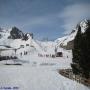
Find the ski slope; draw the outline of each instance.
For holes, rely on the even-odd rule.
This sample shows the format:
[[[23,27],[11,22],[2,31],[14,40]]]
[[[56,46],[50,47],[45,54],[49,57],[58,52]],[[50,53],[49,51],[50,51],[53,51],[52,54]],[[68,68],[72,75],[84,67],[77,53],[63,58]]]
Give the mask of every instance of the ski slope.
[[[12,87],[17,87],[19,88],[15,90],[90,90],[90,88],[87,87],[83,85],[69,79],[62,76],[58,73],[58,69],[67,68],[72,68],[70,67],[71,59],[71,55],[72,54],[68,53],[69,57],[68,60],[66,57],[60,58],[61,57],[55,58],[51,58],[39,57],[36,55],[30,55],[24,56],[19,59],[22,61],[29,61],[25,63],[22,63],[22,66],[12,66],[14,65],[8,66],[4,65],[6,62],[6,61],[1,61],[0,64],[0,86],[3,87],[9,87],[14,88]],[[11,61],[7,61],[8,62],[6,63],[11,63]],[[14,63],[13,61],[12,63]],[[13,90],[12,88],[11,90]]]
[[[4,32],[0,32],[0,35],[1,33],[3,37],[0,40],[0,45],[8,45],[12,47],[17,49],[16,56],[20,59],[14,60],[0,61],[0,89],[5,90],[6,87],[10,87],[11,89],[9,90],[15,90],[14,87],[18,87],[17,88],[16,90],[90,90],[90,88],[78,83],[77,82],[64,77],[59,74],[58,71],[60,69],[64,69],[71,68],[70,63],[71,65],[72,59],[72,53],[70,50],[66,50],[62,48],[58,47],[61,45],[59,44],[67,45],[68,42],[73,40],[74,39],[77,32],[77,31],[61,38],[59,38],[53,42],[49,41],[47,42],[43,42],[35,40],[30,37],[29,38],[27,41],[20,39],[8,39],[9,34],[10,36],[10,31],[2,31]],[[55,54],[55,47],[59,48],[58,49],[57,51],[59,51],[63,53],[63,57],[58,57],[54,58],[50,57],[45,57],[44,55],[49,54]],[[15,54],[15,52],[13,50],[11,50],[0,52],[1,55],[8,56],[14,56]],[[83,22],[80,24],[83,29],[84,31],[86,27],[86,22]],[[22,65],[20,66],[16,65],[5,65],[6,63],[11,64],[17,63],[21,63]],[[38,53],[42,54],[43,56],[44,57],[38,57]],[[26,55],[24,55],[24,51],[29,53]],[[22,45],[25,47],[21,48],[19,47]],[[6,49],[5,47],[1,46],[1,48],[5,48]],[[29,46],[26,46],[26,44],[29,44]],[[22,53],[22,56],[19,54]],[[68,55],[68,59],[67,57]]]

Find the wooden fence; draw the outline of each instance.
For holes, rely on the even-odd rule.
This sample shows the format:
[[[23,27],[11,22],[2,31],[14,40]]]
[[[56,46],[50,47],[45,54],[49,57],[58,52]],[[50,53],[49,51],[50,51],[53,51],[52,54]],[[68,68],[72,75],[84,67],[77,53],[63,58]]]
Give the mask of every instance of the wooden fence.
[[[85,79],[87,78],[82,77],[82,75],[77,75],[73,74],[73,73],[72,69],[63,69],[59,70],[59,73],[64,76],[68,78],[74,80],[72,81],[77,81],[77,82],[85,85],[90,87],[90,79]]]

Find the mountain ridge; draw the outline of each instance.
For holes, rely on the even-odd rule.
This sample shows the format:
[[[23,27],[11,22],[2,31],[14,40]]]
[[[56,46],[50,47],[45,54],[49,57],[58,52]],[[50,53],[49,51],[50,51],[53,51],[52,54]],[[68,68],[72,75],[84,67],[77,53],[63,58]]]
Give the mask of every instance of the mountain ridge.
[[[41,50],[40,49],[41,46],[43,45],[43,42],[40,41],[40,43],[36,42],[33,38],[33,33],[24,33],[16,27],[12,27],[12,28],[7,30],[0,28],[0,43],[4,45],[8,45],[12,47],[20,47],[20,45],[31,44],[31,47],[33,43],[33,46],[38,47],[38,49],[41,51],[43,49],[41,47]],[[78,25],[80,25],[82,33],[84,33],[88,26],[88,22],[90,22],[90,20],[86,20],[86,19],[82,21],[78,24],[77,24],[76,28],[71,31],[72,32],[63,37],[59,38],[58,38],[54,41],[53,41],[55,45],[53,46],[57,47],[61,47],[65,49],[72,49],[73,47],[73,42],[75,37],[77,33],[78,27]],[[49,45],[45,45],[48,46],[49,46]],[[40,45],[41,43],[42,45]],[[51,45],[53,44],[49,44]]]
[[[67,35],[57,39],[54,41],[57,43],[57,47],[61,47],[65,49],[73,49],[73,45],[75,45],[73,43],[75,42],[73,42],[78,30],[78,28],[79,24],[81,28],[81,32],[84,33],[86,29],[87,29],[90,22],[90,20],[85,19],[83,20],[78,24],[77,25],[75,29],[74,30],[73,29],[71,33]]]

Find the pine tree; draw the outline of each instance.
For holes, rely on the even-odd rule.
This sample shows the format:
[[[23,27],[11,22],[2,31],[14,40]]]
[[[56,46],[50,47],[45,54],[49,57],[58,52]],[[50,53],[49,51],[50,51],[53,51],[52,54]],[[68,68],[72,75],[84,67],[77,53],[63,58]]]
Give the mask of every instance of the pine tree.
[[[73,58],[72,61],[73,63],[71,65],[72,69],[75,74],[82,74],[82,75],[86,77],[84,78],[90,78],[90,21],[87,21],[87,25],[86,29],[84,33],[81,33],[81,28],[82,27],[78,26],[78,31],[74,41],[74,49],[72,50],[73,54]]]
[[[82,36],[82,40],[81,51],[82,51],[81,56],[80,66],[82,69],[83,75],[87,78],[89,78],[90,76],[90,23],[88,21],[88,27],[85,32]]]
[[[82,37],[81,32],[81,28],[78,24],[78,29],[77,34],[74,40],[74,47],[72,51],[73,55],[73,59],[72,60],[73,64],[71,64],[72,70],[73,68],[73,73],[78,74],[80,73],[80,67],[79,63],[81,58],[81,39]]]

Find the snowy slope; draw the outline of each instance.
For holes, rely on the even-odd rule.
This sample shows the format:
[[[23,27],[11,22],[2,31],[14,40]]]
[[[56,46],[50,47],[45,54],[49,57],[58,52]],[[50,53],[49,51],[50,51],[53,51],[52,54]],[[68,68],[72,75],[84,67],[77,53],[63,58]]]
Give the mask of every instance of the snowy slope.
[[[37,41],[39,40],[36,41],[45,53],[50,54],[50,53],[53,54],[55,53],[54,49],[55,51],[55,47],[56,43],[52,41]]]
[[[61,38],[59,38],[56,40],[55,41],[57,44],[57,46],[61,44],[64,46],[67,45],[68,42],[74,40],[75,36],[76,36],[77,30],[75,30],[75,32],[69,34]]]
[[[54,42],[49,41],[47,42],[43,42],[35,40],[30,37],[29,38],[29,39],[25,41],[26,40],[18,39],[9,39],[7,38],[10,34],[9,30],[8,32],[4,31],[5,32],[0,32],[1,33],[3,37],[0,40],[0,44],[4,45],[8,45],[12,47],[13,48],[18,48],[20,49],[17,49],[17,53],[16,53],[18,57],[20,58],[16,60],[21,63],[23,64],[21,66],[11,65],[8,66],[3,64],[7,63],[15,63],[17,62],[12,60],[2,61],[0,61],[0,86],[2,86],[3,90],[4,90],[5,87],[11,87],[11,90],[15,90],[12,88],[17,87],[18,89],[19,90],[90,90],[90,88],[85,86],[81,84],[76,82],[76,81],[71,80],[62,76],[58,73],[58,69],[72,68],[71,67],[70,65],[72,61],[72,53],[70,50],[66,50],[57,46],[61,45],[59,44],[67,45],[68,42],[74,39],[75,36],[77,31],[75,29],[75,32],[73,32],[70,34],[64,37],[58,39]],[[53,54],[55,49],[56,46],[60,52],[61,50],[63,53],[63,57],[58,57],[54,58],[50,57],[39,57],[38,58],[37,53],[46,54]],[[26,55],[19,56],[21,52],[24,54],[24,51],[26,51],[29,53]],[[7,54],[11,54],[9,53],[13,51],[6,51],[1,53],[3,54],[1,55]],[[21,48],[19,48],[21,45],[25,46]],[[28,44],[29,44],[29,46],[25,45]],[[4,48],[2,45],[1,48]],[[13,54],[15,53],[14,51]],[[68,59],[67,57],[68,55]],[[82,28],[82,25],[81,26]]]
[[[77,29],[75,29],[69,34],[63,37],[56,39],[55,41],[57,44],[57,46],[61,46],[59,45],[66,46],[67,44],[67,43],[73,40],[74,40],[75,37],[78,29],[78,24],[76,28]],[[87,19],[84,20],[79,23],[79,24],[81,28],[82,33],[84,33],[88,26],[88,24],[89,20],[85,20]]]
[[[23,39],[11,39],[11,38],[8,38],[10,36],[10,32],[12,29],[9,29],[9,30],[1,30],[0,35],[1,35],[1,38],[0,38],[0,45],[6,45],[12,47],[13,49],[17,49],[17,54],[20,54],[22,52],[23,53],[24,51],[27,51],[28,53],[45,53],[45,51],[44,48],[45,48],[45,45],[48,45],[48,47],[50,47],[49,45],[50,45],[50,43],[45,44],[43,48],[43,43],[40,42],[39,44],[39,41],[35,40],[30,36],[30,34],[27,34],[28,39],[27,40],[23,40]],[[8,51],[4,51],[4,53],[2,53],[4,55],[4,53],[7,53]],[[29,45],[27,46],[27,45]],[[6,55],[6,54],[5,54]],[[12,55],[12,54],[11,55]]]
[[[0,62],[0,86],[5,87],[9,87],[13,88],[14,87],[18,87],[19,90],[90,90],[90,88],[87,87],[81,84],[77,83],[77,82],[64,77],[59,74],[57,70],[59,69],[66,68],[70,68],[71,59],[69,57],[68,59],[64,57],[58,58],[46,58],[42,57],[42,58],[35,56],[30,55],[28,56],[29,55],[22,57],[21,61],[22,59],[30,61],[27,63],[23,63],[23,65],[21,66],[15,66],[11,65],[11,66],[2,65],[7,62],[5,61]],[[8,61],[7,63],[9,63]],[[11,90],[13,90],[12,88]]]
[[[5,30],[6,29],[2,29],[0,32],[0,37],[1,35],[0,41],[0,45],[2,45],[6,44],[6,41],[8,37],[10,34],[11,29]],[[7,43],[8,43],[8,42],[7,41]]]

